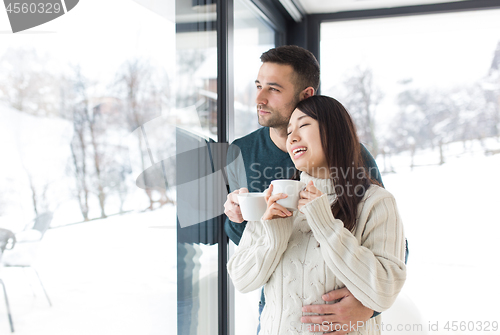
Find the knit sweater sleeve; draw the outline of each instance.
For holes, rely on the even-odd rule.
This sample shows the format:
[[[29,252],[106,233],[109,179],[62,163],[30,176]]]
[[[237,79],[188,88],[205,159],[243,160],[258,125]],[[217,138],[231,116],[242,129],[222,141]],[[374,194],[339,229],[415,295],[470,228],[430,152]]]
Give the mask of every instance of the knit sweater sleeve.
[[[293,217],[288,218],[257,221],[249,221],[244,232],[241,240],[234,254],[227,263],[228,272],[236,288],[243,293],[249,292],[262,287],[269,279],[274,271],[287,247],[293,228]]]
[[[381,312],[388,309],[394,302],[406,279],[406,267],[404,263],[404,236],[402,224],[397,210],[394,198],[386,191],[380,188],[382,196],[373,194],[365,200],[361,210],[358,214],[357,229],[362,229],[361,242],[349,231],[343,227],[343,221],[334,218],[326,194],[305,205],[302,209],[316,239],[320,244],[322,254],[327,265],[336,276],[361,303],[370,309]]]

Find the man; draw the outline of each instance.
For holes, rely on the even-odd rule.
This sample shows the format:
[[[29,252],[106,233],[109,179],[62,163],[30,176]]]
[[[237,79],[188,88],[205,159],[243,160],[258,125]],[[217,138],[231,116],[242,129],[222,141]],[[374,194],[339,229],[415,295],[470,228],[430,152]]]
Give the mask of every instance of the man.
[[[287,126],[292,112],[298,102],[315,94],[319,88],[320,67],[314,55],[305,49],[295,46],[283,46],[269,50],[261,55],[262,64],[256,81],[257,95],[256,99],[259,124],[263,127],[244,137],[234,141],[228,153],[228,162],[233,162],[228,167],[229,182],[231,191],[224,206],[227,217],[225,228],[228,236],[235,244],[239,243],[246,225],[239,209],[237,194],[241,192],[263,192],[274,179],[291,178],[295,172],[294,165],[286,150]],[[301,321],[305,324],[316,324],[324,328],[324,324],[331,324],[331,330],[337,330],[335,334],[345,334],[356,329],[358,322],[362,323],[374,316],[374,311],[364,306],[346,288],[326,293],[323,297],[324,302],[339,301],[333,304],[313,305],[302,308],[305,314],[316,313],[321,315],[313,316],[304,316]],[[370,176],[381,183],[379,171],[373,158],[362,145],[362,155]],[[260,313],[264,304],[264,297],[261,298]]]

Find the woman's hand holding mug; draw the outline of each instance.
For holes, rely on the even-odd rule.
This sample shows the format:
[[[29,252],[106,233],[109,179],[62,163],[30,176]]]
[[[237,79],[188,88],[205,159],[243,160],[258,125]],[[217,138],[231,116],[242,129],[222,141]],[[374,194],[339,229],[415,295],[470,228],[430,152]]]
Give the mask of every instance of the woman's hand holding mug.
[[[293,213],[281,205],[278,204],[277,201],[288,197],[286,194],[282,193],[272,194],[273,188],[272,183],[269,188],[265,192],[265,199],[267,203],[267,209],[262,218],[264,220],[269,220],[279,218],[283,218],[291,216]]]
[[[317,189],[314,185],[313,181],[310,181],[303,191],[302,190],[299,194],[300,198],[298,204],[298,209],[300,210],[303,206],[317,198],[324,194],[323,193]]]

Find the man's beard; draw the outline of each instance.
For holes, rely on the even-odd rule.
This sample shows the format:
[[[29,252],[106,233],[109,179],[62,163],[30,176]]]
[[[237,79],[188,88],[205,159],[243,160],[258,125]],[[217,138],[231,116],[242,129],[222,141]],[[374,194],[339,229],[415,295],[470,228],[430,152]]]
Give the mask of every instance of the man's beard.
[[[258,114],[258,121],[261,126],[273,128],[279,128],[283,127],[287,125],[289,121],[289,116],[287,117],[281,115],[280,113],[273,110],[267,110],[265,109],[263,110],[271,113],[265,117],[262,117]]]
[[[261,105],[257,105],[257,109],[258,121],[261,126],[273,128],[286,128],[288,125],[290,117],[293,111],[300,100],[299,95],[297,95],[292,102],[284,106],[283,105],[283,110],[289,110],[288,116],[283,116],[280,112],[273,109],[268,109]],[[261,106],[260,110],[261,109],[271,113],[265,118],[261,118],[258,111],[259,110],[259,106]]]

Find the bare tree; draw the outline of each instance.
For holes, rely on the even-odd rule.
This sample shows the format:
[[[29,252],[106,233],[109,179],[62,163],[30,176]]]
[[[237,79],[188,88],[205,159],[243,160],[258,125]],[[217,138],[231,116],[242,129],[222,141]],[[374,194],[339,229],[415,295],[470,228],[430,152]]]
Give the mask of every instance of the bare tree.
[[[49,188],[51,183],[48,181],[44,181],[41,185],[37,185],[36,181],[35,181],[33,176],[29,170],[25,167],[24,167],[29,183],[33,208],[35,215],[39,215],[38,214],[48,210],[49,206],[49,201],[47,195]]]
[[[439,151],[439,165],[445,162],[444,146],[448,143],[459,141],[463,141],[465,150],[467,141],[474,139],[481,139],[494,134],[491,127],[491,115],[483,89],[476,82],[466,86],[458,86],[445,89],[424,89],[412,87],[411,80],[402,82],[403,87],[397,98],[399,111],[395,116],[391,125],[390,135],[386,140],[386,146],[395,152],[409,150],[413,161],[413,157],[417,149],[433,148],[438,147]]]
[[[98,127],[98,121],[97,121],[99,113],[98,114],[99,108],[97,107],[93,107],[85,114],[90,136],[90,141],[92,146],[93,152],[93,160],[95,171],[96,176],[95,180],[101,212],[101,218],[106,218],[105,207],[106,195],[104,190],[102,174],[102,167],[103,163],[102,160],[104,159],[99,143],[97,139],[99,130]]]
[[[76,183],[76,195],[78,202],[84,221],[89,221],[89,202],[90,190],[89,183],[90,175],[87,162],[88,150],[86,119],[87,108],[89,108],[88,101],[84,85],[78,79],[79,70],[75,68],[75,76],[70,79],[63,79],[62,95],[64,101],[60,104],[66,109],[72,111],[66,116],[70,118],[73,124],[74,136],[70,145],[72,158],[73,172]]]
[[[142,126],[149,121],[161,115],[163,102],[169,100],[170,95],[167,75],[159,68],[155,68],[147,60],[133,59],[122,64],[117,74],[117,77],[114,85],[119,95],[124,101],[124,111],[126,126],[130,132]],[[137,139],[141,154],[141,167],[144,172],[147,166],[146,162],[149,158],[147,155],[147,145],[142,136],[138,136]],[[149,199],[149,209],[153,209],[155,201],[152,189],[146,188],[145,191]],[[167,195],[165,189],[160,190],[160,205],[172,202]]]
[[[81,134],[76,133],[77,129],[75,129],[75,136],[71,145],[71,149],[73,168],[75,178],[76,182],[77,192],[76,197],[77,197],[80,210],[85,221],[89,221],[89,205],[88,201],[89,195],[89,188],[87,184],[87,171],[85,159],[84,159],[86,151],[86,145],[84,141],[81,141]]]
[[[50,59],[44,55],[40,55],[33,49],[8,49],[0,59],[0,67],[2,70],[0,73],[0,98],[5,101],[12,107],[18,110],[34,115],[42,116],[51,115],[57,115],[58,109],[57,103],[58,99],[58,86],[53,73],[49,70],[50,66]]]
[[[375,120],[377,106],[383,98],[382,92],[375,82],[373,76],[373,72],[371,68],[364,68],[358,67],[353,71],[351,76],[344,81],[343,93],[340,99],[345,106],[349,110],[355,121],[361,142],[365,143],[369,148],[373,156],[377,157],[379,150],[379,146],[377,136],[377,128]]]
[[[490,126],[494,134],[493,136],[500,137],[500,41],[499,41],[493,57],[492,63],[487,76],[483,82],[482,85],[487,103],[488,111],[489,112]]]
[[[437,137],[434,131],[437,123],[444,120],[437,116],[443,108],[438,105],[443,104],[442,99],[436,99],[438,104],[434,105],[433,92],[413,87],[411,79],[401,81],[402,89],[397,98],[397,102],[399,107],[399,111],[392,120],[390,135],[387,140],[387,146],[396,152],[410,150],[413,161],[413,156],[417,149],[433,146],[434,142]],[[441,123],[438,128],[444,127],[444,123]]]
[[[104,124],[101,122],[101,110],[100,106],[95,104],[88,95],[87,91],[91,85],[90,80],[83,76],[80,67],[75,67],[75,88],[80,100],[81,108],[76,112],[80,114],[82,123],[87,132],[88,145],[92,149],[90,153],[94,171],[93,185],[99,202],[101,214],[101,218],[107,217],[105,208],[106,200],[106,193],[104,187],[103,170],[105,167],[105,153],[102,147],[105,144],[100,142],[104,142],[105,134]]]
[[[103,144],[105,136],[104,127],[100,121],[100,110],[99,105],[95,106],[88,92],[93,83],[83,75],[79,66],[73,67],[74,72],[71,78],[66,81],[69,87],[62,95],[67,100],[60,105],[64,105],[72,111],[71,115],[74,131],[74,137],[71,146],[72,157],[75,174],[77,181],[77,195],[84,220],[88,220],[89,205],[88,204],[89,196],[93,190],[98,199],[102,218],[106,218],[106,194],[104,184],[103,171],[106,159]]]

